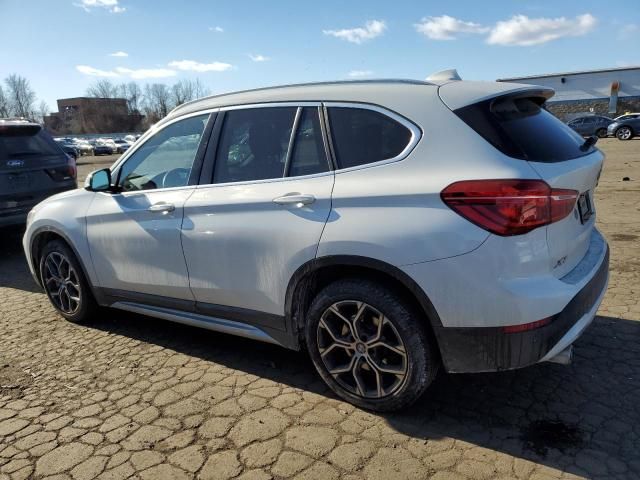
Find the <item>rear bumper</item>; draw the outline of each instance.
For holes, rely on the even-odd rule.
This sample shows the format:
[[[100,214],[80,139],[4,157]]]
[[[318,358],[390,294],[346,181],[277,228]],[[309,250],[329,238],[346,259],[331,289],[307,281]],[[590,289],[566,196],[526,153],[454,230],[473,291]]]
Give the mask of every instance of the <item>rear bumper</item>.
[[[23,224],[26,223],[27,215],[32,208],[39,203],[52,195],[77,188],[75,180],[54,189],[42,191],[30,195],[29,200],[12,201],[10,196],[4,194],[0,200],[0,227]]]
[[[567,282],[572,282],[577,275],[582,276],[579,270],[591,267],[586,283],[554,318],[550,324],[533,330],[515,333],[505,333],[501,327],[486,327],[464,328],[433,326],[446,370],[453,373],[497,371],[515,369],[550,360],[569,346],[580,336],[593,320],[606,291],[609,267],[609,247],[604,243],[602,251],[594,263],[588,252],[583,261],[576,268],[576,273],[572,272],[565,277]]]

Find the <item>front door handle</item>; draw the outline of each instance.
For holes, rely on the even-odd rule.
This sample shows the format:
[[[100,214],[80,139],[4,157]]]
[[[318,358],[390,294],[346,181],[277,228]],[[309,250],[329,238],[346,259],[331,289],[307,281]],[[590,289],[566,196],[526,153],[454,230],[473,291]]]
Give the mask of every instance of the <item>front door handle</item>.
[[[175,210],[175,206],[173,204],[164,202],[159,202],[148,207],[148,211],[152,212],[167,213],[171,212]]]
[[[302,194],[288,194],[283,196],[279,197],[273,199],[273,202],[280,205],[300,207],[311,204],[316,201],[314,195]]]

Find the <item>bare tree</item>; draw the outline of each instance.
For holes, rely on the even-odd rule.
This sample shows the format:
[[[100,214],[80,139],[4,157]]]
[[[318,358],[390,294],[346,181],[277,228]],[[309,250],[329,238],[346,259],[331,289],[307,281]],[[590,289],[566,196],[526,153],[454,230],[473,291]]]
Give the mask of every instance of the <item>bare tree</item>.
[[[194,80],[184,79],[174,84],[171,88],[172,99],[174,106],[177,106],[190,101],[203,97],[209,93],[207,88],[203,86],[199,79]]]
[[[44,124],[44,117],[48,115],[50,111],[48,104],[43,100],[40,101],[38,108],[38,121],[43,124]]]
[[[96,82],[88,88],[86,92],[88,96],[92,97],[101,98],[117,98],[119,95],[119,90],[117,86],[110,81],[105,79],[96,81]]]
[[[170,110],[171,94],[170,89],[164,84],[154,83],[154,84],[145,84],[145,111],[149,121],[154,123],[166,116]]]
[[[9,100],[5,95],[2,87],[0,84],[0,118],[3,117],[9,117],[11,114],[11,110]]]
[[[207,96],[211,94],[210,89],[201,83],[199,79],[196,79],[194,83],[194,99],[198,99]]]
[[[35,114],[34,104],[36,97],[35,93],[31,87],[29,82],[26,78],[15,74],[13,74],[8,76],[5,80],[7,91],[6,93],[11,112],[14,116],[29,118]]]
[[[119,87],[120,96],[127,100],[128,114],[138,114],[140,110],[142,98],[142,91],[139,85],[135,82],[130,82],[128,83],[122,83]]]

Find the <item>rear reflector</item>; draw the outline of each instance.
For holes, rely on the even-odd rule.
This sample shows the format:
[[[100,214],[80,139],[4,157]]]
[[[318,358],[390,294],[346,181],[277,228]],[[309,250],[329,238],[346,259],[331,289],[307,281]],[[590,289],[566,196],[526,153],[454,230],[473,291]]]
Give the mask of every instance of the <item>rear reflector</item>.
[[[552,189],[545,181],[538,180],[501,179],[499,180],[477,180],[457,182],[450,185],[441,192],[441,198],[447,205],[463,217],[484,229],[501,236],[508,236],[524,234],[536,228],[561,220],[571,213],[579,195],[578,191],[566,189]]]
[[[534,322],[518,325],[514,325],[501,327],[504,333],[517,333],[529,331],[542,327],[549,324],[553,319],[553,317],[548,317]]]

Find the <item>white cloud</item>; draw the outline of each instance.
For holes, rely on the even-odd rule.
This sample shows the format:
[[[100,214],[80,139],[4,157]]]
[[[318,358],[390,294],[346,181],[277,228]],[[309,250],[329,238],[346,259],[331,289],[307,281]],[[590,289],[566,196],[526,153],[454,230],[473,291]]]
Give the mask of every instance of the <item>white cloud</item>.
[[[348,73],[348,76],[354,78],[367,77],[372,75],[374,73],[370,70],[353,70]]]
[[[564,17],[554,18],[530,18],[524,15],[515,15],[509,20],[497,22],[491,31],[486,43],[496,45],[515,46],[528,46],[541,44],[567,36],[580,36],[592,31],[598,21],[593,15],[586,13],[570,20]]]
[[[433,17],[424,17],[421,22],[414,25],[416,30],[429,38],[435,40],[454,40],[459,33],[468,33],[477,34],[489,32],[489,28],[477,23],[460,20],[447,15]]]
[[[324,34],[336,37],[354,43],[359,44],[382,35],[387,28],[385,21],[380,20],[367,21],[364,27],[358,27],[349,29],[333,30],[323,30]]]
[[[150,69],[131,69],[122,67],[118,67],[114,70],[119,74],[135,79],[160,78],[172,77],[176,75],[176,73],[174,70],[162,68]]]
[[[127,53],[123,51],[117,51],[110,54],[109,55],[109,56],[114,57],[127,57],[129,56],[128,53]]]
[[[176,68],[180,70],[186,71],[205,72],[215,71],[219,72],[228,70],[234,67],[230,64],[221,62],[203,63],[198,62],[191,60],[182,60],[180,61],[173,61],[168,64],[169,67]]]
[[[120,75],[113,71],[108,71],[97,69],[93,67],[85,65],[77,65],[76,68],[78,71],[86,75],[92,76],[103,77],[116,77]]]
[[[178,73],[174,70],[161,68],[153,69],[131,69],[123,67],[117,67],[113,70],[103,70],[85,65],[77,65],[76,68],[79,72],[89,76],[104,77],[128,77],[134,79],[161,78],[172,77]]]
[[[93,8],[103,8],[113,13],[123,13],[127,8],[119,6],[119,0],[80,0],[82,1],[78,4],[75,5],[81,7],[86,10],[84,11],[89,11]]]
[[[209,27],[209,31],[213,31],[219,33],[223,33],[224,31],[224,29],[223,28],[219,26],[214,26],[216,27]]]
[[[265,56],[258,54],[259,55],[248,54],[249,58],[254,62],[264,62],[270,60],[270,57]]]

